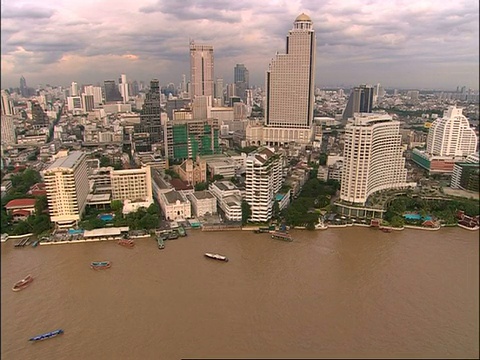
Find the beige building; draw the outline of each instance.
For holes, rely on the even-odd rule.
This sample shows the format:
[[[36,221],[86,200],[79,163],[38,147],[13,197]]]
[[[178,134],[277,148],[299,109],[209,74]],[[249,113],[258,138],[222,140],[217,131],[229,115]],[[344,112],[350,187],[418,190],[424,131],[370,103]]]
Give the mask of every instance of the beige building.
[[[196,191],[190,194],[189,198],[191,202],[193,213],[196,217],[202,217],[207,214],[211,215],[213,214],[217,214],[217,199],[210,191],[206,190],[204,191]]]
[[[150,167],[147,166],[142,168],[138,169],[113,170],[110,172],[112,192],[112,200],[129,200],[132,202],[153,202],[152,191],[152,180]]]
[[[80,151],[74,151],[66,156],[57,158],[47,169],[42,172],[46,188],[50,218],[59,228],[68,228],[78,224],[84,212],[89,192],[89,184],[85,153]]]
[[[193,40],[190,44],[190,61],[191,83],[191,99],[195,99],[196,96],[209,96],[214,97],[214,59],[213,46],[195,44]]]
[[[312,141],[313,133],[313,121],[315,66],[315,57],[316,39],[311,18],[302,12],[295,20],[293,29],[288,32],[286,54],[277,54],[270,64],[266,76],[266,97],[265,120],[266,127],[263,136],[264,145],[283,145],[293,141],[302,144],[307,144]]]

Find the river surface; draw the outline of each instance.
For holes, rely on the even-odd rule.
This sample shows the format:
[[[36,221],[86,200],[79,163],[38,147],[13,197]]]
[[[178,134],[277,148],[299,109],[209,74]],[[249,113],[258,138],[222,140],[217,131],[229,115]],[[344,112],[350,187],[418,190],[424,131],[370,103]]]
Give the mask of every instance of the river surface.
[[[157,359],[215,358],[219,359],[284,358],[479,358],[479,233],[456,228],[437,231],[407,230],[386,233],[366,228],[353,227],[320,231],[292,231],[294,242],[275,241],[266,234],[255,234],[249,231],[209,232],[190,230],[187,237],[167,241],[165,250],[158,250],[153,239],[138,239],[132,250],[112,242],[87,243],[15,248],[13,239],[1,244],[1,358],[14,360]],[[28,342],[28,338],[59,328],[65,329],[63,335],[37,343]],[[29,273],[36,279],[29,287],[19,292],[13,292],[10,287]],[[111,269],[97,271],[89,269],[90,261],[112,260]],[[228,263],[204,258],[204,252],[217,252],[230,257]]]

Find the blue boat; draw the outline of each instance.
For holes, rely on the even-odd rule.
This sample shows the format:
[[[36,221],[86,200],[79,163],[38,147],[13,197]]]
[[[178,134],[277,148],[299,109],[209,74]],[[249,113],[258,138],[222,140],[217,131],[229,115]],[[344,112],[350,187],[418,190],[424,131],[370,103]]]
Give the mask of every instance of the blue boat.
[[[64,333],[64,330],[60,329],[56,330],[43,334],[30,338],[29,341],[39,341],[51,338]]]

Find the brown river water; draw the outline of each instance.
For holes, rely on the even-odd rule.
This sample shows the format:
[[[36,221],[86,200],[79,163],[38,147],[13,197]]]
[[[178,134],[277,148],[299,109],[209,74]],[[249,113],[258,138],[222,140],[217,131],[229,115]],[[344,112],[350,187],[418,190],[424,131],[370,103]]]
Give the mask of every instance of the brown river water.
[[[195,359],[305,358],[479,358],[479,233],[456,228],[427,231],[409,229],[387,233],[365,228],[354,227],[314,231],[293,230],[294,242],[285,242],[271,239],[268,234],[255,234],[249,231],[205,232],[190,229],[188,237],[167,241],[165,250],[158,250],[154,239],[138,239],[133,250],[120,246],[113,241],[14,248],[14,239],[1,244],[1,358],[26,360],[59,359]],[[59,328],[65,329],[63,335],[37,343],[28,342],[28,338]],[[35,279],[30,286],[19,292],[11,291],[13,284],[30,273]],[[111,269],[97,271],[90,269],[90,261],[111,260]],[[204,251],[225,254],[231,261],[225,262],[204,258]]]

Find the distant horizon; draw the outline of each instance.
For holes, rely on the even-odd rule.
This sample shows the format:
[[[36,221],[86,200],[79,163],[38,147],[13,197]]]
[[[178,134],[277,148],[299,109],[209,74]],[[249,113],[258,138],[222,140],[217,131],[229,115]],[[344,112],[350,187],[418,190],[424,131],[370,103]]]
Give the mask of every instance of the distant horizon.
[[[20,76],[25,76],[28,85],[34,87],[38,84],[69,84],[74,81],[80,84],[96,83],[108,79],[118,80],[121,74],[127,74],[127,80],[157,78],[162,83],[179,84],[183,73],[189,78],[189,41],[213,46],[215,61],[214,78],[223,78],[225,84],[233,82],[234,65],[244,63],[250,74],[250,83],[264,87],[265,73],[276,53],[285,53],[287,35],[298,15],[304,12],[311,17],[317,39],[315,80],[319,87],[347,84],[380,84],[387,88],[452,90],[461,85],[474,90],[479,88],[479,1],[466,0],[462,2],[442,3],[431,0],[396,2],[373,0],[365,1],[343,0],[339,3],[334,1],[296,0],[284,3],[273,0],[262,2],[247,0],[241,2],[204,0],[186,1],[173,5],[165,0],[139,0],[135,2],[106,0],[59,3],[53,0],[31,3],[26,0],[2,2],[1,22],[1,88],[18,87]]]

